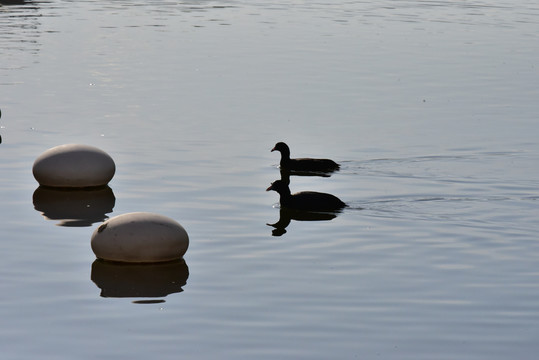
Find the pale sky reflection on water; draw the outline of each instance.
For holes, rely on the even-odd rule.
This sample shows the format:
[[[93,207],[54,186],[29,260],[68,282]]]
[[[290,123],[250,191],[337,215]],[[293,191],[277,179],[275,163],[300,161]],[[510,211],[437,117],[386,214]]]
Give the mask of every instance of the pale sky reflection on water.
[[[0,6],[0,136],[0,211],[4,220],[0,233],[0,346],[6,359],[33,358],[177,358],[178,354],[199,359],[305,358],[480,359],[535,359],[538,332],[537,281],[538,146],[537,142],[538,48],[530,45],[538,38],[539,10],[535,3],[402,1],[328,3],[212,1],[176,2],[27,1],[24,5],[5,5]],[[86,143],[108,151],[118,168],[98,217],[71,219],[80,202],[59,209],[34,197],[38,187],[30,172],[34,159],[46,149],[65,143]],[[184,262],[145,269],[101,266],[90,249],[90,235],[104,218],[134,211],[152,211],[174,218],[184,226],[192,240]],[[283,216],[275,193],[263,191],[280,176],[278,155],[269,151],[278,140],[289,143],[293,157],[327,157],[341,163],[341,170],[328,177],[291,176],[291,191],[310,190],[333,193],[351,206],[331,219],[293,219],[277,233],[273,226]]]

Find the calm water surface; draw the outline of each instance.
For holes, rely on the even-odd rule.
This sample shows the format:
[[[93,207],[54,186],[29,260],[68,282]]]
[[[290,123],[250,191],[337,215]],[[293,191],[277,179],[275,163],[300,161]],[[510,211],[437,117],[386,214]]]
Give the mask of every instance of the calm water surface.
[[[140,359],[157,357],[166,359],[535,359],[539,350],[539,144],[539,61],[539,6],[534,1],[353,1],[343,2],[145,1],[51,1],[1,1],[0,12],[0,211],[3,219],[0,235],[0,345],[3,359]],[[144,267],[115,266],[97,261],[90,247],[91,232],[106,218],[132,211],[154,211],[178,220],[189,232],[191,243],[184,262]],[[330,177],[292,176],[291,189],[330,192],[350,205],[332,220],[304,221],[289,219],[279,210],[277,194],[263,190],[279,176],[278,155],[269,151],[277,141],[287,141],[294,156],[329,157],[341,163],[341,170]],[[63,143],[86,143],[102,148],[114,158],[118,169],[108,188],[98,192],[66,193],[40,189],[30,173],[34,159],[46,149]]]

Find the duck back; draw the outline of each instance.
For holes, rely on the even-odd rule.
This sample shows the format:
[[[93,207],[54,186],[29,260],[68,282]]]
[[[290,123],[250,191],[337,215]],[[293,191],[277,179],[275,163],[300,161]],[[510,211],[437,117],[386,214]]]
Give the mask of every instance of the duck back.
[[[281,205],[285,207],[302,210],[319,211],[332,211],[339,210],[345,207],[345,203],[335,196],[330,194],[310,191],[305,191],[303,192],[296,193],[286,197],[281,197]]]

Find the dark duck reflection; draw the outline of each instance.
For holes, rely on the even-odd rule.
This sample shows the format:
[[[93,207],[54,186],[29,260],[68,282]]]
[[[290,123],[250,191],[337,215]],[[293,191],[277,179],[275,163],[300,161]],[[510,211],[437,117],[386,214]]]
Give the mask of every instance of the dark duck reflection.
[[[277,223],[271,224],[266,224],[275,228],[271,231],[273,236],[280,236],[286,233],[286,229],[292,220],[299,221],[326,221],[334,219],[338,215],[334,212],[316,212],[297,210],[285,208],[281,208],[279,214],[279,219]]]
[[[291,184],[290,183],[290,177],[293,176],[307,176],[326,177],[326,178],[331,176],[331,174],[330,173],[318,172],[306,172],[290,171],[286,169],[282,168],[280,168],[281,181],[287,185]]]
[[[332,160],[328,159],[298,158],[290,159],[290,149],[286,143],[282,142],[278,142],[272,149],[271,151],[279,151],[281,154],[280,167],[294,175],[312,175],[329,176],[329,173],[339,170],[340,166]]]

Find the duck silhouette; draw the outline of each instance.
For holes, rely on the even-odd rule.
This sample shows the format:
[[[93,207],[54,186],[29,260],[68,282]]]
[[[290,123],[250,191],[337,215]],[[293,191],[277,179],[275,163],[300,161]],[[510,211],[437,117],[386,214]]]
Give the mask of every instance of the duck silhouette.
[[[276,191],[280,196],[280,203],[282,207],[298,210],[309,211],[328,211],[332,212],[340,210],[347,206],[345,203],[335,196],[330,194],[311,191],[304,191],[292,194],[287,184],[281,180],[275,180],[265,191]]]
[[[304,172],[332,172],[339,169],[341,166],[332,160],[328,159],[300,158],[290,159],[290,149],[286,143],[282,142],[278,142],[272,149],[271,151],[279,151],[281,154],[280,167],[285,170]]]

